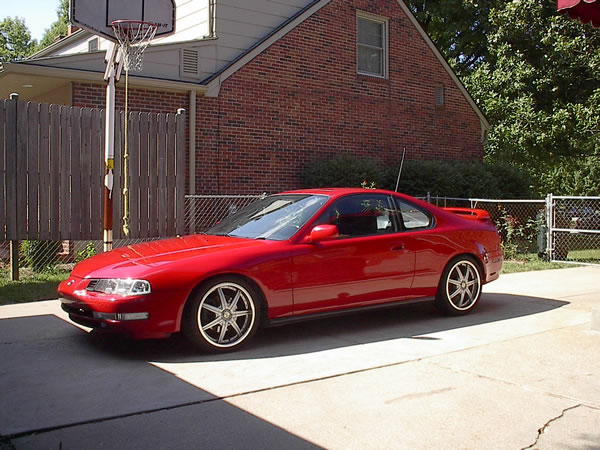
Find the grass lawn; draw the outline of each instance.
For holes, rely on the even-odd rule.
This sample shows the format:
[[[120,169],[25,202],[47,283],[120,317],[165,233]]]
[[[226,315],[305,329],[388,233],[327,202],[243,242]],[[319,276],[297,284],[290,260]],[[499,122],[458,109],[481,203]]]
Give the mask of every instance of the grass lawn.
[[[573,264],[555,263],[546,261],[540,258],[535,254],[523,254],[518,256],[519,259],[505,260],[501,274],[508,274],[512,273],[545,270],[577,267]]]
[[[33,273],[30,269],[20,269],[20,281],[15,282],[11,281],[8,271],[4,270],[0,271],[0,306],[10,304],[37,301],[57,298],[57,288],[59,283],[69,276],[70,269],[57,268],[43,273]]]

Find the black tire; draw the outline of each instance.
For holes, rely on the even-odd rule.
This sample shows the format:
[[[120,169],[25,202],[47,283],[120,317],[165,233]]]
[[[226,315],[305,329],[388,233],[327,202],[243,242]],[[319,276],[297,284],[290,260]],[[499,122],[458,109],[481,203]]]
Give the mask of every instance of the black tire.
[[[455,258],[446,266],[441,278],[436,297],[436,307],[442,312],[447,315],[457,316],[466,314],[473,310],[478,303],[481,296],[482,282],[481,271],[477,262],[470,256],[463,255]]]
[[[253,336],[258,328],[261,316],[261,305],[260,296],[255,287],[242,278],[233,276],[224,276],[211,280],[200,287],[186,306],[182,321],[182,330],[185,336],[195,345],[201,349],[213,353],[223,353],[237,350],[247,343]]]

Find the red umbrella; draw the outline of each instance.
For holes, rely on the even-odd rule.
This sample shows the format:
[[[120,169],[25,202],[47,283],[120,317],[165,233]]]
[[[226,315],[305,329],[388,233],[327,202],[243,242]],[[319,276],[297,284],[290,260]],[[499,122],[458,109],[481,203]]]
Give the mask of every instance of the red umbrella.
[[[563,12],[567,12],[571,18],[578,19],[585,23],[590,23],[595,27],[600,27],[600,0],[557,0],[557,10]]]

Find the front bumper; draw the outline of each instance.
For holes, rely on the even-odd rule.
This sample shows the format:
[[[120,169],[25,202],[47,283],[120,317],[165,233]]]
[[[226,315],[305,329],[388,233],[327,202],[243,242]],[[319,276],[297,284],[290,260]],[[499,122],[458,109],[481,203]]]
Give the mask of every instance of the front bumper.
[[[89,280],[71,276],[68,280],[63,281],[58,288],[62,308],[73,322],[84,326],[113,332],[137,339],[156,338],[168,337],[172,333],[177,331],[177,308],[169,308],[169,302],[154,293],[144,295],[124,297],[95,292],[85,291]]]

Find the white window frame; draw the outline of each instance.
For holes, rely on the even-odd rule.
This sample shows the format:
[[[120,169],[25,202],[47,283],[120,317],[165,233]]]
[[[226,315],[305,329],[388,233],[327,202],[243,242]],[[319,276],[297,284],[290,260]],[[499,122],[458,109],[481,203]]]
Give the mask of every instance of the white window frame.
[[[356,28],[356,63],[357,73],[361,75],[372,76],[374,77],[388,79],[389,55],[389,19],[385,17],[380,16],[361,11],[357,11]],[[378,23],[383,27],[383,48],[381,49],[383,53],[383,74],[361,71],[359,68],[359,46],[363,45],[369,47],[365,44],[359,44],[358,38],[359,20],[367,20]],[[371,47],[375,49],[379,47]]]

